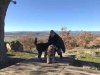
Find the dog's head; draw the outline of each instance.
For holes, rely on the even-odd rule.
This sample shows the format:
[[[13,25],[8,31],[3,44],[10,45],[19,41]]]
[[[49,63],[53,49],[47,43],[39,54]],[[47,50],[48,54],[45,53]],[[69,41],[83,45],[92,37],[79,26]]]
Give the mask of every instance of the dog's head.
[[[48,50],[52,50],[56,48],[57,47],[53,45],[49,45],[48,48]]]
[[[47,50],[47,54],[50,55],[54,54],[55,49],[56,51],[56,46],[52,45],[49,45]]]

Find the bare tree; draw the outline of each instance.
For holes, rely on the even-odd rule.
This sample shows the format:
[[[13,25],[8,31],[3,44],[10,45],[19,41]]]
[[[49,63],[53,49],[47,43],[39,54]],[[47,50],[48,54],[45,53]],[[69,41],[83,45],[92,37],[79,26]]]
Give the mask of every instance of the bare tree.
[[[61,30],[60,35],[62,38],[64,42],[66,49],[72,49],[72,41],[73,43],[72,37],[70,33],[72,31],[68,31],[67,32],[66,27],[62,27]]]
[[[12,2],[15,4],[16,4],[16,1],[14,0],[0,0],[0,63],[3,64],[5,63],[7,58],[6,51],[4,47],[4,30],[5,22],[5,18],[8,7],[11,1]]]
[[[25,35],[24,35],[19,38],[20,43],[23,45],[24,51],[31,51],[34,46],[35,46],[34,41],[35,43],[35,39],[34,34],[30,34],[32,33]]]
[[[76,39],[77,43],[78,46],[81,47],[85,47],[90,43],[88,42],[92,41],[94,36],[93,35],[91,32],[81,32],[77,37]]]

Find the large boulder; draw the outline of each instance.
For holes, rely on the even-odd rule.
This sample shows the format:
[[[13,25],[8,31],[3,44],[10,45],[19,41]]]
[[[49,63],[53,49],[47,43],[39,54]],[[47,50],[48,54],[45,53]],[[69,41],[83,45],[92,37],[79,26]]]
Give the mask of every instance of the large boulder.
[[[23,46],[20,42],[16,40],[17,41],[12,41],[11,44],[11,49],[15,51],[23,51]]]

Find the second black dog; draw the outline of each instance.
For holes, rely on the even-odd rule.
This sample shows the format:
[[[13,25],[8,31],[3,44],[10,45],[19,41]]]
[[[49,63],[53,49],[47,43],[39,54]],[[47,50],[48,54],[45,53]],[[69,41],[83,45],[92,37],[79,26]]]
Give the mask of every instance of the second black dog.
[[[44,51],[45,53],[44,57],[46,57],[47,53],[47,48],[48,50],[49,43],[37,43],[37,38],[35,38],[35,42],[36,48],[38,52],[38,58],[41,59],[41,56]]]

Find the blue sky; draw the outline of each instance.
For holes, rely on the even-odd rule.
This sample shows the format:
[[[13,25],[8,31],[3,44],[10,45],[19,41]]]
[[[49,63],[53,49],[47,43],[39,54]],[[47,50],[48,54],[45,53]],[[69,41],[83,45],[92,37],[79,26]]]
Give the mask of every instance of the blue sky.
[[[5,23],[5,31],[40,31],[55,30],[59,30],[63,27],[67,27],[68,30],[76,31],[77,30],[96,31],[100,31],[100,0],[16,0],[17,2],[17,4],[15,5],[12,3],[11,2],[7,12]]]

